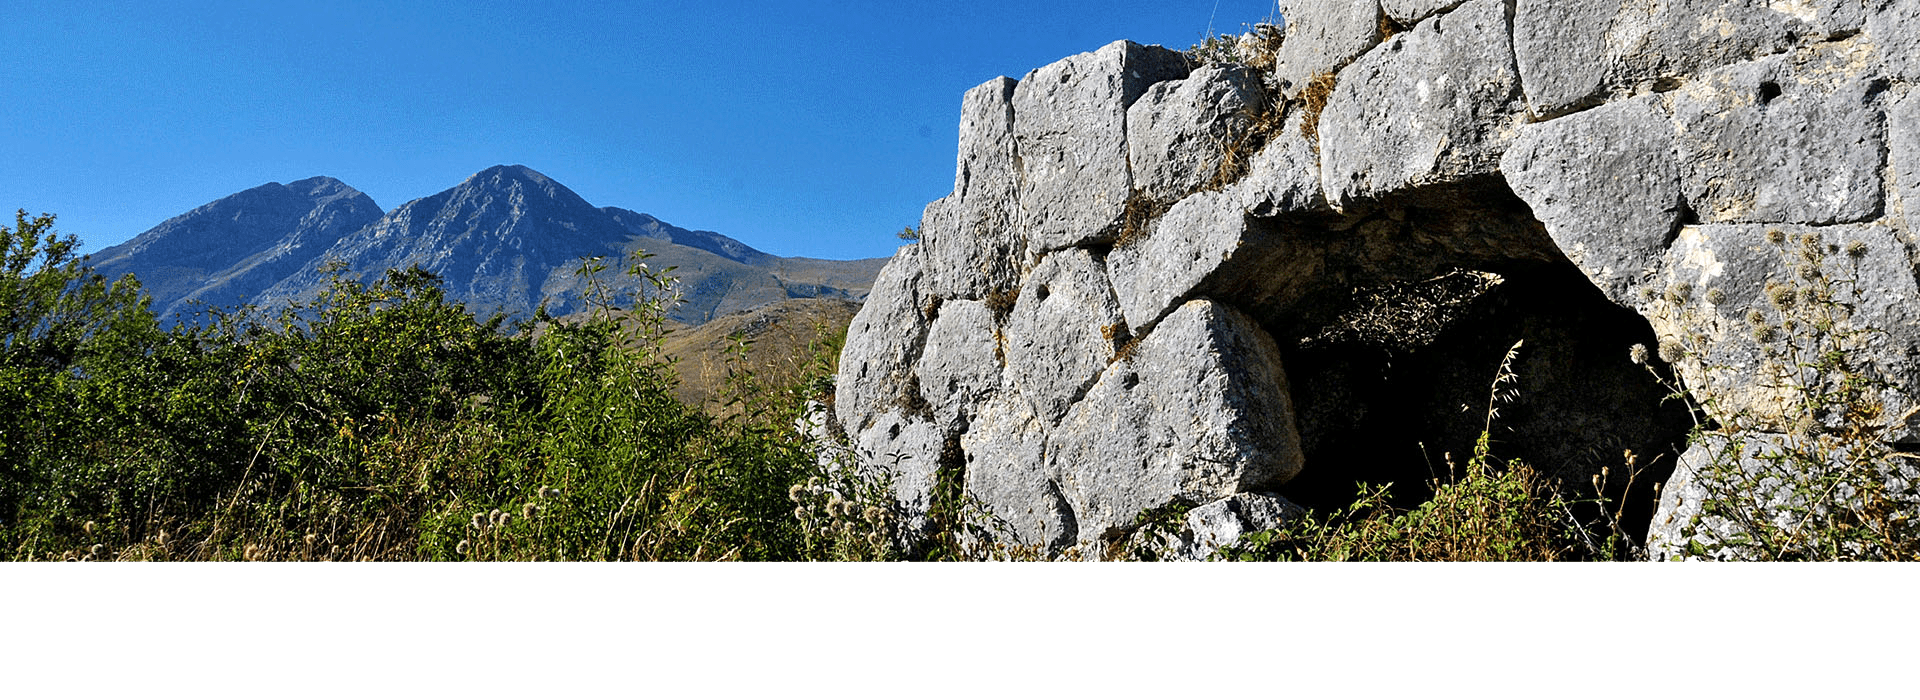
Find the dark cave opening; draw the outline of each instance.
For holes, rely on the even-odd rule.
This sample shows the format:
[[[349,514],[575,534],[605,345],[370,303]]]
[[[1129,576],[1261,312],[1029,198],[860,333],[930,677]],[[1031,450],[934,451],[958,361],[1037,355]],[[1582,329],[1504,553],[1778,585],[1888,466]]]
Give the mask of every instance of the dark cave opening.
[[[1354,503],[1361,484],[1392,484],[1390,505],[1408,509],[1433,497],[1433,484],[1467,462],[1483,430],[1489,434],[1496,464],[1523,460],[1570,501],[1582,502],[1574,516],[1586,524],[1601,523],[1600,494],[1620,507],[1622,528],[1634,542],[1643,542],[1656,502],[1655,486],[1668,480],[1693,424],[1692,414],[1663,379],[1673,374],[1653,353],[1629,349],[1657,347],[1652,327],[1637,313],[1611,302],[1558,252],[1528,208],[1501,186],[1463,206],[1394,210],[1392,234],[1421,253],[1403,264],[1375,259],[1341,268],[1338,250],[1329,255],[1331,277],[1345,284],[1324,288],[1283,317],[1268,315],[1265,323],[1282,348],[1305,458],[1304,471],[1277,490],[1290,500],[1323,513]],[[1494,404],[1498,416],[1489,422],[1490,391],[1503,359],[1516,343],[1514,396]],[[1355,251],[1380,251],[1382,242],[1362,240],[1346,246]],[[1597,495],[1593,478],[1605,473],[1605,480]]]

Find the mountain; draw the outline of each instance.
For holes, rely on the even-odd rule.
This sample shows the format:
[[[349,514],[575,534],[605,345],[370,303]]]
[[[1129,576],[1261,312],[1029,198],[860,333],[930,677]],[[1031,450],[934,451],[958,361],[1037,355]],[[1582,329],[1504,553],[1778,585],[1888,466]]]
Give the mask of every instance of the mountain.
[[[264,289],[313,261],[344,237],[379,219],[384,213],[372,199],[332,177],[314,177],[286,184],[270,183],[219,199],[166,221],[123,244],[104,249],[93,256],[95,270],[111,278],[133,273],[152,297],[152,309],[164,319],[189,309],[194,299],[218,306],[231,306],[248,302]]]
[[[582,258],[602,258],[607,269],[598,279],[621,292],[638,293],[642,285],[617,274],[629,254],[645,250],[651,270],[674,267],[675,289],[685,300],[669,314],[676,321],[692,324],[788,298],[863,300],[884,259],[836,261],[774,256],[715,232],[685,230],[638,211],[592,205],[565,186],[523,165],[487,168],[448,190],[403,204],[383,214],[366,199],[356,218],[316,216],[323,210],[337,214],[338,204],[312,204],[301,217],[288,214],[300,202],[282,202],[279,191],[330,183],[346,193],[352,189],[325,177],[284,186],[268,185],[225,198],[163,224],[122,246],[108,249],[113,274],[132,272],[155,294],[155,308],[170,315],[195,298],[226,306],[244,300],[267,309],[315,297],[336,274],[367,283],[388,271],[416,265],[441,277],[447,293],[478,313],[503,312],[516,319],[530,316],[543,301],[555,316],[581,310],[586,283],[575,275]],[[308,226],[308,220],[332,222],[328,227]],[[249,225],[213,225],[242,220]]]

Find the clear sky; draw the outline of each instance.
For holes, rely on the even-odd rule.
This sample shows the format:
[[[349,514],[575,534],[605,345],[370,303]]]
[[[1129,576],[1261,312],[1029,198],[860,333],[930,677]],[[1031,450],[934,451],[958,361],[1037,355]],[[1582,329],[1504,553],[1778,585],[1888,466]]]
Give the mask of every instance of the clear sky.
[[[951,191],[961,93],[1000,74],[1018,78],[1035,67],[1121,39],[1185,49],[1208,31],[1231,32],[1273,15],[1274,0],[1172,0],[1101,2],[583,3],[503,2],[75,2],[0,0],[6,39],[0,52],[0,210],[56,213],[59,231],[80,236],[90,251],[122,241],[195,206],[261,184],[329,174],[366,193],[385,209],[450,188],[472,173],[497,164],[524,164],[560,181],[594,204],[642,210],[681,227],[716,230],[774,254],[842,258],[890,255],[901,227],[917,223],[923,205]]]

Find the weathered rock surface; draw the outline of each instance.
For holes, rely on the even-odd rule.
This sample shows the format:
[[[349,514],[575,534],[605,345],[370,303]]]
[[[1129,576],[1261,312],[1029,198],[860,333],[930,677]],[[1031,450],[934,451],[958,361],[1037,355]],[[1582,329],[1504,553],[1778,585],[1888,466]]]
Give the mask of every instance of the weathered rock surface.
[[[981,298],[991,293],[1006,290],[1017,283],[1027,241],[1015,224],[1019,215],[1013,129],[1013,96],[1017,82],[1003,76],[968,91],[963,99],[959,153],[953,194],[929,205],[921,232],[921,244],[930,262],[928,292],[945,298]]]
[[[1226,152],[1247,138],[1253,113],[1265,108],[1265,97],[1259,74],[1248,67],[1231,65],[1202,67],[1184,79],[1167,81],[1154,85],[1128,110],[1127,125],[1129,157],[1134,190],[1155,201],[1175,201],[1217,178]]]
[[[1888,111],[1890,129],[1890,169],[1896,184],[1896,201],[1894,207],[1900,210],[1910,236],[1920,232],[1920,89],[1908,88],[1905,93],[1894,100]]]
[[[1347,506],[1356,482],[1397,483],[1396,502],[1413,505],[1438,466],[1464,459],[1486,435],[1497,458],[1525,460],[1572,498],[1592,499],[1594,483],[1624,502],[1629,535],[1648,525],[1657,504],[1651,493],[1685,451],[1693,416],[1658,377],[1677,376],[1726,431],[1831,431],[1839,418],[1796,409],[1793,386],[1834,383],[1767,349],[1783,340],[1843,350],[1856,373],[1872,379],[1887,444],[1920,443],[1920,101],[1913,47],[1920,10],[1901,0],[1708,1],[1300,0],[1283,4],[1288,25],[1273,68],[1187,64],[1170,52],[1121,42],[976,89],[965,98],[956,192],[928,208],[923,242],[902,250],[850,334],[839,383],[838,417],[864,450],[917,449],[895,496],[909,516],[923,516],[932,482],[957,477],[982,537],[967,543],[983,556],[1201,558],[1247,533],[1277,526],[1303,507]],[[1301,92],[1313,76],[1333,74],[1325,107]],[[1689,475],[1680,473],[1663,514],[1678,512]],[[1241,48],[1271,46],[1264,35],[1240,39]],[[873,464],[908,464],[898,453]]]
[[[1243,491],[1272,489],[1301,469],[1301,455],[1280,353],[1269,336],[1243,314],[1206,300],[1194,300],[1161,322],[1128,357],[1116,361],[1049,436],[1046,469],[1074,513],[1082,540],[1113,534],[1129,525],[1140,511],[1179,501],[1205,503]]]
[[[1474,0],[1394,37],[1341,72],[1320,124],[1324,187],[1330,200],[1343,209],[1358,200],[1374,200],[1394,191],[1462,180],[1496,171],[1500,157],[1523,119],[1505,4],[1499,0]]]
[[[1667,254],[1653,296],[1641,309],[1665,343],[1685,349],[1687,356],[1675,364],[1690,387],[1716,399],[1707,405],[1723,421],[1741,413],[1774,430],[1787,431],[1805,411],[1803,388],[1821,386],[1825,379],[1793,369],[1812,360],[1805,355],[1832,349],[1845,350],[1862,372],[1890,383],[1879,395],[1884,407],[1891,442],[1920,442],[1920,414],[1908,415],[1920,402],[1920,366],[1911,358],[1920,357],[1920,288],[1904,247],[1886,226],[1704,225],[1685,228]],[[1818,332],[1817,324],[1831,318],[1838,320],[1834,333]],[[1784,327],[1791,318],[1799,327]]]
[[[921,291],[925,274],[923,260],[916,246],[903,246],[874,282],[874,294],[853,319],[839,362],[835,405],[836,417],[849,434],[864,432],[876,417],[897,405],[923,402],[918,395],[919,384],[911,372],[923,346],[928,325],[929,300]]]
[[[1910,82],[1920,81],[1920,5],[1896,0],[1881,0],[1879,9],[1871,13],[1866,22],[1866,32],[1877,45],[1882,68],[1887,77]]]
[[[983,405],[960,442],[965,462],[964,494],[979,506],[977,525],[987,531],[992,541],[969,543],[981,550],[996,545],[1016,553],[1050,556],[1076,544],[1080,533],[1074,512],[1045,466],[1045,447],[1050,424],[1039,417],[1021,400],[1001,394]]]
[[[1177,558],[1189,560],[1205,560],[1219,550],[1234,543],[1244,535],[1278,527],[1303,513],[1304,509],[1275,494],[1242,493],[1194,507],[1186,516]]]
[[[1275,57],[1274,82],[1288,99],[1298,97],[1314,76],[1339,70],[1380,42],[1380,0],[1287,0],[1281,4],[1281,13],[1286,19],[1285,39]]]
[[[1595,285],[1620,304],[1630,304],[1629,287],[1652,274],[1651,263],[1658,258],[1686,212],[1672,122],[1652,99],[1636,99],[1525,127],[1500,163],[1508,183],[1542,221],[1553,240]]]
[[[1384,14],[1394,22],[1409,27],[1426,18],[1440,12],[1450,10],[1462,4],[1465,0],[1381,0],[1380,5]]]
[[[1760,222],[1827,224],[1866,221],[1879,215],[1882,202],[1881,168],[1885,161],[1884,120],[1877,95],[1886,84],[1870,72],[1871,47],[1858,41],[1825,46],[1794,56],[1782,55],[1714,71],[1676,91],[1674,110],[1688,201],[1703,221],[1723,223]]]
[[[1031,249],[1044,252],[1110,239],[1116,232],[1132,190],[1126,132],[1127,110],[1155,83],[1187,76],[1185,56],[1164,48],[1119,41],[1093,52],[1073,56],[1029,73],[1014,90],[1014,143],[1017,150],[1020,220]]]
[[[1031,410],[1049,424],[1058,423],[1073,403],[1079,400],[1113,358],[1115,353],[1130,337],[1107,276],[1105,261],[1085,249],[1070,249],[1049,256],[1036,267],[1012,309],[1005,332],[1007,377]]]
[[[1513,23],[1514,52],[1530,111],[1541,116],[1557,116],[1636,89],[1664,90],[1705,70],[1783,51],[1794,45],[1797,36],[1810,33],[1814,27],[1796,16],[1772,8],[1798,5],[1811,8],[1811,3],[1778,3],[1762,1],[1679,0],[1651,5],[1631,0],[1595,0],[1579,2],[1552,0],[1517,0]]]
[[[1329,209],[1321,185],[1319,153],[1313,141],[1302,135],[1302,126],[1307,116],[1304,111],[1295,111],[1290,115],[1278,134],[1273,135],[1259,152],[1250,159],[1247,174],[1230,188],[1240,197],[1240,206],[1254,216],[1267,217],[1311,211],[1325,211]]]
[[[942,424],[949,425],[964,418],[963,410],[985,399],[1000,384],[1001,351],[998,344],[999,328],[993,313],[982,302],[967,300],[943,302],[928,330],[915,372],[920,384],[919,393]]]

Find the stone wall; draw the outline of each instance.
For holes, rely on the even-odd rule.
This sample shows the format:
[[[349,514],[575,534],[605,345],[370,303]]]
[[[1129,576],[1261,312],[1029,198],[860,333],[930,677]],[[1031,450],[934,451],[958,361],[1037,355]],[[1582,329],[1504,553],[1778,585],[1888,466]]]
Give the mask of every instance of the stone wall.
[[[1920,5],[1905,0],[1679,1],[1650,6],[1625,0],[1289,0],[1285,32],[1256,33],[1240,43],[1243,65],[1122,41],[1037,69],[1018,81],[998,77],[964,95],[954,193],[927,206],[919,242],[903,247],[886,268],[848,334],[833,412],[863,470],[888,477],[909,523],[903,545],[921,546],[939,491],[958,492],[977,534],[970,546],[1099,557],[1149,512],[1186,512],[1177,556],[1195,556],[1305,506],[1351,496],[1354,481],[1421,483],[1457,460],[1487,426],[1488,389],[1501,358],[1519,341],[1519,393],[1492,428],[1497,447],[1570,484],[1583,484],[1632,450],[1649,475],[1631,497],[1651,507],[1650,483],[1668,479],[1693,422],[1648,370],[1677,373],[1704,406],[1786,429],[1747,323],[1784,269],[1766,241],[1817,234],[1862,293],[1853,319],[1879,331],[1863,350],[1883,389],[1890,441],[1920,442],[1920,303],[1910,211],[1920,195]],[[1656,539],[1689,504],[1672,492],[1653,521]]]

